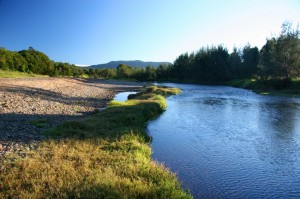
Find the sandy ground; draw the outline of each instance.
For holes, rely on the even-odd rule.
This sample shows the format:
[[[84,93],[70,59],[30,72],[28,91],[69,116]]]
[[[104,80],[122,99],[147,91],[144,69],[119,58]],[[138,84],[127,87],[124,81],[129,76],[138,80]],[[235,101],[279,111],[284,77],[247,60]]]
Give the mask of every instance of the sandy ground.
[[[38,141],[44,138],[41,132],[47,128],[60,124],[64,121],[77,119],[98,110],[99,109],[105,107],[108,102],[114,97],[116,93],[126,91],[135,91],[146,85],[145,83],[128,82],[112,80],[88,79],[60,78],[23,78],[15,79],[11,78],[5,79],[0,79],[0,156],[7,153],[21,151],[25,148],[30,148]]]

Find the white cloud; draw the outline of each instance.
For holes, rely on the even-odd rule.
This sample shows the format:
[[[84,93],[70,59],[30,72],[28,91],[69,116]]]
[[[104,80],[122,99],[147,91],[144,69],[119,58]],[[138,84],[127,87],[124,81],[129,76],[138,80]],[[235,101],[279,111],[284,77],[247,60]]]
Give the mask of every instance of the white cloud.
[[[81,67],[88,67],[90,65],[79,64],[75,64],[76,66]]]

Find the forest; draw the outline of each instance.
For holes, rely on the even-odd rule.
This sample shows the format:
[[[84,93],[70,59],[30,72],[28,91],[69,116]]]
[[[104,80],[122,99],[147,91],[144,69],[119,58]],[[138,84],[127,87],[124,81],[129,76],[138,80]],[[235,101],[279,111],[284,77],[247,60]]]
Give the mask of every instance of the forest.
[[[83,70],[80,68],[72,64],[59,62],[55,62],[49,59],[47,55],[34,49],[34,48],[30,46],[28,50],[23,50],[18,52],[10,51],[4,48],[0,48],[0,69],[5,70],[10,70],[38,74],[53,76],[73,76],[78,77],[83,74]]]
[[[267,38],[264,46],[260,49],[253,47],[249,44],[240,49],[234,48],[230,54],[224,45],[203,47],[196,52],[190,53],[184,53],[178,56],[173,64],[162,64],[158,67],[149,66],[145,68],[133,67],[124,64],[120,64],[116,69],[103,69],[81,68],[69,63],[55,62],[49,59],[49,57],[43,53],[38,51],[31,47],[27,50],[23,50],[18,52],[10,51],[4,48],[0,48],[0,69],[5,70],[15,70],[24,72],[40,74],[52,76],[68,76],[79,77],[102,78],[130,79],[140,81],[166,81],[183,82],[205,84],[222,84],[229,81],[240,79],[247,79],[252,78],[260,81],[271,82],[271,86],[277,89],[285,88],[292,80],[300,77],[300,35],[299,26],[295,29],[292,28],[292,23],[287,21],[283,23],[279,35]]]

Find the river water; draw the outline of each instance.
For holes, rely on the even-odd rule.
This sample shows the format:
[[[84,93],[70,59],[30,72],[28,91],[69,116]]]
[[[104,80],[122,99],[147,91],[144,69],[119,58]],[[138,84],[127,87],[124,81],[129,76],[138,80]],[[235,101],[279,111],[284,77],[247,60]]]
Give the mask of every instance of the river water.
[[[114,98],[114,100],[124,102],[127,100],[128,100],[128,96],[131,94],[135,94],[138,92],[123,92],[116,94],[116,96]]]
[[[259,95],[247,90],[220,86],[206,86],[175,84],[162,84],[169,86],[182,88],[181,94],[167,98],[168,108],[162,115],[155,120],[150,122],[147,128],[148,133],[152,138],[153,159],[163,163],[177,174],[184,187],[190,190],[194,198],[300,198],[300,99],[287,97],[265,96]]]

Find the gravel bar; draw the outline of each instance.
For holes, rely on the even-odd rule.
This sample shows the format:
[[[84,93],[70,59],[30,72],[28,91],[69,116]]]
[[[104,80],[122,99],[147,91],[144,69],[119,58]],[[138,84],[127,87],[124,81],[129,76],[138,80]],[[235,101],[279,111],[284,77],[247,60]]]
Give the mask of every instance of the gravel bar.
[[[105,107],[110,100],[114,98],[115,94],[126,91],[137,91],[143,86],[147,86],[147,83],[127,82],[114,80],[92,79],[66,78],[0,78],[0,158],[9,153],[17,153],[22,156],[26,150],[31,150],[36,147],[36,143],[44,139],[42,133],[45,129],[56,126],[65,121],[79,119],[100,109]]]

